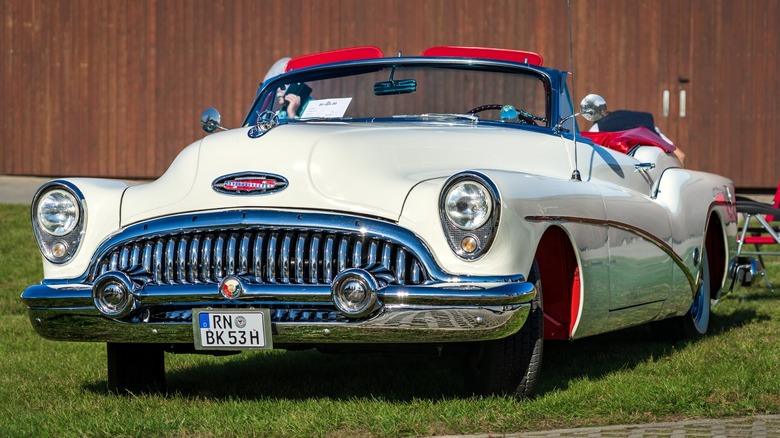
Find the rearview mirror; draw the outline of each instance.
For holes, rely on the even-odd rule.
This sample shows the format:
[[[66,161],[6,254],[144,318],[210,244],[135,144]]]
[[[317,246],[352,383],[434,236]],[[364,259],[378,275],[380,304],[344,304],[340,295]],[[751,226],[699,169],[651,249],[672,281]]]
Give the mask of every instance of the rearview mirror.
[[[395,80],[376,82],[374,85],[374,94],[378,96],[402,94],[412,93],[416,91],[416,80],[412,79],[402,79],[400,80]]]

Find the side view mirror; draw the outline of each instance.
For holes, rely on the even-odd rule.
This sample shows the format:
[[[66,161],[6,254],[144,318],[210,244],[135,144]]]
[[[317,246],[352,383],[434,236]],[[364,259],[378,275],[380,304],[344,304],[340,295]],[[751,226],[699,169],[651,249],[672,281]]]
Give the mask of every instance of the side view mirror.
[[[591,122],[595,122],[606,116],[607,106],[605,99],[599,95],[595,94],[589,94],[583,98],[580,104],[580,114],[587,120]]]
[[[600,95],[594,94],[589,94],[580,102],[580,112],[567,116],[560,120],[553,128],[554,132],[568,131],[570,130],[563,128],[564,123],[581,114],[586,120],[593,122],[598,121],[606,115],[607,107],[606,101]]]
[[[210,133],[214,133],[217,129],[224,130],[228,130],[220,125],[221,116],[218,110],[212,107],[205,109],[201,117],[202,128],[205,132]]]

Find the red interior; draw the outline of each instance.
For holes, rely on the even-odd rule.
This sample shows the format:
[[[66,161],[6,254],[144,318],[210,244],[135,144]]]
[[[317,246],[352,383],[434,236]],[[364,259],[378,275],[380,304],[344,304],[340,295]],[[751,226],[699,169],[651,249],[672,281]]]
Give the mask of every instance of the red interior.
[[[581,135],[600,145],[623,153],[627,153],[636,146],[644,145],[649,146],[656,146],[662,149],[667,153],[673,152],[676,148],[674,145],[669,143],[652,131],[644,127],[638,127],[627,130],[610,132],[582,132]]]

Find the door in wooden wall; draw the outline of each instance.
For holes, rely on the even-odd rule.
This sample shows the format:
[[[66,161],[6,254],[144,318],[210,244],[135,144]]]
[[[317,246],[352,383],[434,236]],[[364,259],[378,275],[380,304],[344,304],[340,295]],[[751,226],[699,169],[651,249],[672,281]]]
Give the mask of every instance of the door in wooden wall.
[[[691,160],[686,159],[688,166],[696,162],[690,139],[690,131],[689,99],[693,83],[691,63],[692,43],[691,37],[692,27],[692,3],[675,0],[664,0],[659,3],[659,23],[658,44],[660,56],[658,83],[652,95],[655,111],[657,127],[685,152],[686,156],[691,155]]]
[[[687,4],[689,20],[679,20],[681,25],[688,21],[690,46],[688,55],[690,76],[688,87],[686,116],[680,123],[681,127],[689,126],[684,142],[691,151],[688,155],[691,168],[722,174],[732,179],[738,188],[774,188],[780,180],[780,156],[777,145],[780,140],[780,88],[775,76],[780,66],[780,34],[777,30],[777,18],[780,14],[780,3],[775,0],[756,0],[748,2],[736,2],[725,0],[693,0]]]

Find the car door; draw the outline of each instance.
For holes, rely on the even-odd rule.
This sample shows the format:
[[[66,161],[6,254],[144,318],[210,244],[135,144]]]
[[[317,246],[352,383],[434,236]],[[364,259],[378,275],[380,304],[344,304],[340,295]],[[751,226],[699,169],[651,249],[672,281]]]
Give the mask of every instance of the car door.
[[[670,255],[672,244],[672,229],[667,209],[652,198],[651,191],[661,169],[651,168],[633,157],[598,146],[591,146],[591,182],[601,187],[608,225],[609,252],[610,298],[609,308],[611,312],[626,311],[632,318],[651,319],[657,314],[672,289],[674,262]]]

